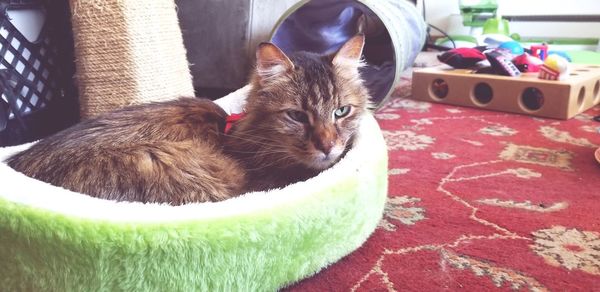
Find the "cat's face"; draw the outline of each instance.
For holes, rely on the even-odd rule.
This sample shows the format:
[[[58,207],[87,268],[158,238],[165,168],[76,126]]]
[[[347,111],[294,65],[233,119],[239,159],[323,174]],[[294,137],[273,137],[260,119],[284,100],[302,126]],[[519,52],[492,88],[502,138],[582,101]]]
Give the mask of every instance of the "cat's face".
[[[363,36],[358,36],[347,42],[335,56],[323,56],[307,53],[294,54],[288,58],[276,46],[269,44],[262,45],[257,54],[257,73],[254,82],[254,91],[249,98],[246,108],[253,127],[261,133],[264,151],[271,151],[273,159],[280,159],[285,163],[300,164],[312,169],[321,170],[329,167],[339,159],[357,131],[361,117],[366,110],[368,95],[367,91],[363,86],[358,73],[359,62],[364,40]]]

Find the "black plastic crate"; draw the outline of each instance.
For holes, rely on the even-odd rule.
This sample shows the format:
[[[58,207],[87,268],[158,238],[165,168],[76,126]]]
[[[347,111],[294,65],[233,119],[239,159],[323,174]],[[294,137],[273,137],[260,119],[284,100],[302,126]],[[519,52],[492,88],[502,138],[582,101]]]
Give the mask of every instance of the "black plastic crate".
[[[67,1],[22,1],[0,1],[0,146],[15,145],[35,140],[41,138],[71,125],[78,120],[78,108],[76,92],[73,85],[73,76],[74,72],[72,40]],[[37,40],[30,42],[11,22],[7,11],[10,9],[38,9],[44,12],[46,20]]]

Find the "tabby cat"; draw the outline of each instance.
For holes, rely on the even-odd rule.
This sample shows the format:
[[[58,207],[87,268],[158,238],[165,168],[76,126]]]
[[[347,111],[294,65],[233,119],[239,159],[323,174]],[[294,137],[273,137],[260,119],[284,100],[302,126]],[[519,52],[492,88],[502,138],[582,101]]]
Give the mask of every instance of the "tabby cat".
[[[368,93],[363,85],[358,72],[365,37],[357,35],[344,44],[338,52],[332,55],[321,55],[305,52],[286,55],[273,44],[263,43],[258,47],[256,69],[251,79],[252,89],[245,106],[245,115],[225,133],[226,113],[210,100],[195,98],[182,98],[172,101],[132,106],[90,119],[42,140],[7,160],[9,166],[31,177],[74,191],[101,198],[122,201],[157,202],[178,205],[193,202],[220,201],[246,192],[277,188],[312,177],[337,162],[351,145],[362,115],[366,112]]]

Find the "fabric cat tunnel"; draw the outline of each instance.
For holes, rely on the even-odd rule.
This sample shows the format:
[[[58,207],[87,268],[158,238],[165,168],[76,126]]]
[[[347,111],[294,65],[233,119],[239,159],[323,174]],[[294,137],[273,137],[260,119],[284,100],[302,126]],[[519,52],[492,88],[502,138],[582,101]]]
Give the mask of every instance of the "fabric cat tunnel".
[[[70,0],[76,59],[77,80],[80,96],[80,110],[82,118],[87,118],[128,105],[153,101],[162,101],[182,96],[193,96],[194,92],[181,33],[178,23],[174,0],[155,0],[151,1],[137,0]]]
[[[356,144],[339,163],[314,178],[281,189],[251,193],[216,203],[200,203],[177,206],[110,201],[95,198],[53,186],[18,173],[4,163],[0,163],[1,190],[0,199],[0,288],[9,291],[98,291],[102,290],[153,291],[272,291],[311,275],[340,259],[360,246],[375,229],[381,217],[387,195],[387,149],[380,130],[373,116],[367,115],[362,122]],[[237,112],[248,91],[246,87],[217,101],[227,112]],[[29,146],[0,148],[0,161]]]
[[[375,105],[379,105],[392,94],[401,77],[401,72],[410,67],[424,44],[426,35],[426,26],[419,12],[411,2],[402,0],[306,0],[301,1],[282,16],[276,26],[272,35],[272,42],[278,46],[287,54],[297,51],[308,51],[323,54],[335,53],[348,39],[358,33],[364,33],[366,37],[364,56],[365,65],[361,70],[361,75],[372,97],[372,101]]]

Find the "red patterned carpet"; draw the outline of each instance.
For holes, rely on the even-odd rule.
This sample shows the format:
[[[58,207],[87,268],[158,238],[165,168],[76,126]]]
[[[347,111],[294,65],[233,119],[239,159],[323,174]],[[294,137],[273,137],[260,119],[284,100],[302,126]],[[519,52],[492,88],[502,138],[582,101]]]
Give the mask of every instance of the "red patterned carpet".
[[[600,115],[600,106],[567,121],[535,118],[526,116],[414,101],[409,99],[396,98],[389,101],[376,115],[388,144],[390,156],[389,183],[389,197],[384,217],[379,227],[363,247],[320,273],[289,288],[290,291],[425,291],[452,290],[478,291],[497,290],[546,291],[600,291],[600,166],[594,159],[594,150],[600,146],[600,123],[593,120],[593,116]]]

